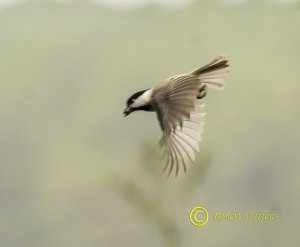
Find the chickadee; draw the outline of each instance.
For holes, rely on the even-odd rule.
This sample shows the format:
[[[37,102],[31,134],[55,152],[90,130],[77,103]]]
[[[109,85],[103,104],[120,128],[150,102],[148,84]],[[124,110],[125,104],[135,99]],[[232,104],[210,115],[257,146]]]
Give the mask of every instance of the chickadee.
[[[189,161],[195,162],[195,151],[199,151],[199,144],[202,135],[204,122],[204,105],[202,101],[206,94],[206,86],[221,89],[224,87],[225,80],[228,73],[228,60],[224,55],[216,57],[212,62],[189,73],[174,76],[156,84],[154,87],[134,93],[127,101],[127,106],[123,113],[126,116],[135,111],[141,110],[146,111],[152,111],[156,112],[163,134],[160,142],[160,146],[164,151],[164,155],[166,162],[164,172],[168,167],[168,175],[172,172],[173,168],[176,167],[176,177],[180,166],[183,166],[184,172],[186,172],[186,166]]]

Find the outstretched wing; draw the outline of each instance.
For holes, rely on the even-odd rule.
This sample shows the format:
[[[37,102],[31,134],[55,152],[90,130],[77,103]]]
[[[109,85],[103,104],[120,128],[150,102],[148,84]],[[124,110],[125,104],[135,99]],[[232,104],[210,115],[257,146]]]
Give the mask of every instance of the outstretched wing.
[[[228,61],[225,56],[219,56],[210,63],[190,73],[173,77],[156,85],[152,90],[152,96],[161,128],[163,132],[163,136],[160,141],[160,145],[164,150],[164,156],[166,159],[166,164],[165,171],[169,166],[169,175],[176,166],[176,175],[178,174],[179,168],[182,164],[185,172],[187,163],[195,160],[195,151],[199,151],[199,143],[203,131],[204,119],[204,105],[201,100],[196,98],[202,85],[206,85],[218,88],[222,88],[227,74]]]
[[[189,75],[183,75],[179,76],[173,77],[165,81],[160,83],[153,88],[153,94],[154,103],[157,109],[158,118],[160,123],[160,125],[165,134],[170,134],[178,125],[182,126],[184,118],[189,118],[191,110],[194,110],[196,99],[197,101],[198,90],[200,86],[200,81],[197,77]]]
[[[180,76],[174,77],[167,81],[159,84],[153,88],[153,96],[157,112],[158,119],[163,132],[163,136],[159,143],[164,150],[164,155],[166,159],[166,168],[169,167],[169,175],[175,165],[176,169],[176,174],[178,174],[179,168],[182,164],[186,172],[186,166],[189,160],[194,161],[195,157],[194,152],[199,150],[198,142],[201,138],[202,128],[203,123],[202,119],[203,115],[201,114],[202,106],[199,99],[197,100],[198,91],[201,83],[197,76],[189,75],[184,75]]]
[[[205,113],[204,110],[204,105],[199,98],[195,104],[195,108],[190,114],[189,118],[184,118],[182,126],[178,125],[175,129],[168,134],[164,133],[160,143],[164,150],[164,156],[166,160],[165,170],[168,170],[169,175],[175,167],[176,177],[178,173],[181,165],[186,173],[186,167],[190,160],[193,162],[195,161],[195,151],[199,152],[199,144],[203,132],[204,118]]]

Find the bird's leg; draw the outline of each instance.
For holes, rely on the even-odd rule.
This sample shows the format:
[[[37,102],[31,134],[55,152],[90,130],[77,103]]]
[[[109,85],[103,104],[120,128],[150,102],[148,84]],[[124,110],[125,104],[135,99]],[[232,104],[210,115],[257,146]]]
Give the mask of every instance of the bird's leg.
[[[197,99],[201,99],[205,97],[206,95],[206,85],[204,85],[200,87],[198,97],[197,95]]]

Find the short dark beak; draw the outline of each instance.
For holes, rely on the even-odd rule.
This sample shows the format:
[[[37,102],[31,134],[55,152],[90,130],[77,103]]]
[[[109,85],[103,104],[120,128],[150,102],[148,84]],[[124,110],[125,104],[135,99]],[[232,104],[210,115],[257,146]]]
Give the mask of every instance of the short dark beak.
[[[130,107],[127,107],[124,111],[124,117],[128,116],[132,111]]]

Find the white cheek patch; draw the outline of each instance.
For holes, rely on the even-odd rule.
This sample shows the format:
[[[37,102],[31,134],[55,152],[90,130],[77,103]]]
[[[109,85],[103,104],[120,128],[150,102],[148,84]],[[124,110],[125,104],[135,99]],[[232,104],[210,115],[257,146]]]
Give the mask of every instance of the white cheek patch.
[[[150,90],[148,90],[145,92],[132,103],[131,106],[135,108],[142,106],[147,105],[151,100],[152,91]]]
[[[143,101],[139,100],[139,98],[135,100],[131,105],[131,107],[137,108],[136,107],[142,106],[142,102]]]

